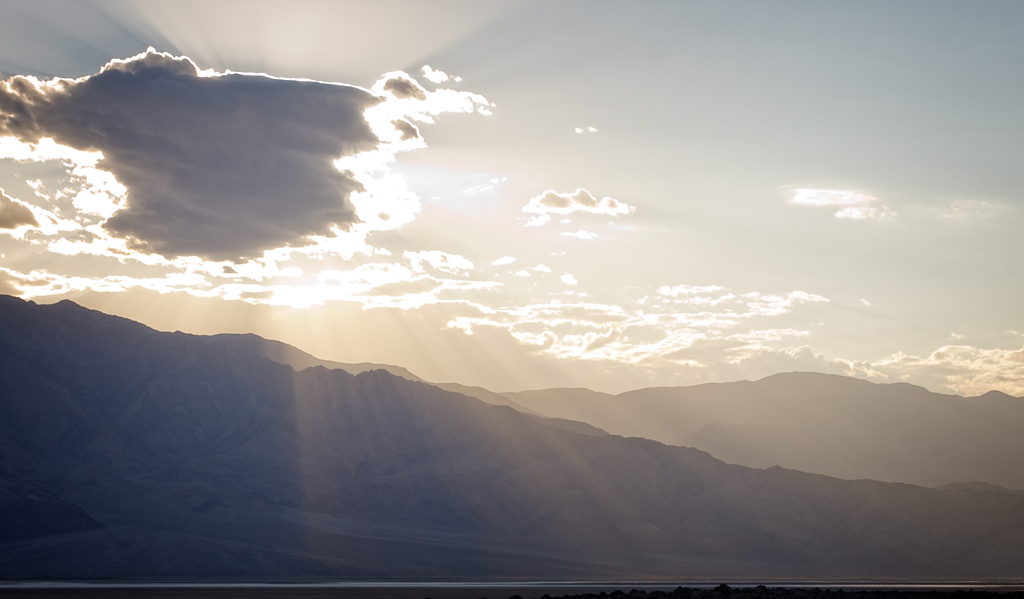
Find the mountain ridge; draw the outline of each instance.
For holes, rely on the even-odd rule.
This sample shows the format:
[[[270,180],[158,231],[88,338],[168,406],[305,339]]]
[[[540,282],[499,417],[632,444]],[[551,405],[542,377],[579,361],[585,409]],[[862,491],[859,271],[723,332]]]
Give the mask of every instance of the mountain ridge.
[[[648,439],[588,435],[545,424],[543,419],[377,370],[356,374],[320,366],[302,370],[188,335],[159,332],[129,321],[67,305],[50,307],[0,297],[0,455],[18,475],[82,510],[104,526],[0,543],[0,572],[5,579],[171,580],[506,579],[511,577],[601,579],[727,576],[731,578],[864,577],[998,577],[1016,574],[1024,547],[1024,496],[967,489],[944,491],[876,481],[847,481],[780,468],[754,469],[724,463],[699,450],[665,445]]]
[[[775,465],[850,479],[865,478],[918,484],[931,487],[964,482],[985,482],[1024,491],[1024,459],[1006,464],[1006,455],[1024,455],[1024,443],[1006,443],[994,448],[989,429],[977,425],[976,441],[945,448],[912,447],[892,433],[880,446],[872,422],[884,422],[888,417],[876,409],[874,414],[852,414],[869,422],[857,434],[821,426],[796,427],[775,421],[742,422],[731,416],[706,417],[700,426],[681,431],[678,427],[694,422],[694,413],[683,406],[686,395],[738,389],[754,395],[763,387],[798,383],[804,395],[809,387],[847,388],[862,392],[886,390],[905,396],[953,401],[972,406],[974,420],[980,410],[996,414],[988,421],[998,429],[1003,419],[1024,424],[1024,400],[995,390],[973,397],[934,393],[908,382],[878,383],[834,374],[807,372],[776,373],[758,380],[642,388],[614,395],[583,388],[558,388],[500,393],[456,383],[431,383],[398,366],[368,363],[352,364],[322,360],[289,345],[250,334],[222,334],[194,337],[208,343],[221,344],[300,369],[315,365],[341,369],[354,374],[376,367],[406,379],[424,382],[493,404],[509,406],[524,413],[547,418],[551,425],[598,435],[607,433],[648,438],[670,444],[700,448],[730,463],[762,468]],[[770,430],[789,430],[806,438],[820,438],[820,443],[801,445]],[[598,410],[569,407],[566,402],[608,404]],[[985,454],[962,458],[972,445],[989,448]],[[950,421],[944,424],[949,440],[960,434]],[[792,412],[801,414],[821,410],[812,403]],[[958,460],[967,462],[955,468],[947,467]],[[996,470],[986,464],[1005,464]],[[1002,436],[1017,436],[1011,429]],[[642,409],[654,403],[656,409]],[[928,437],[919,431],[917,438]]]
[[[730,463],[759,467],[775,465],[849,479],[866,478],[931,486],[960,482],[978,481],[1024,490],[1024,441],[1017,432],[1024,423],[1024,400],[995,391],[974,397],[933,393],[922,387],[902,382],[880,384],[844,376],[819,373],[779,373],[759,380],[704,384],[685,387],[653,387],[611,395],[579,389],[568,391],[556,389],[504,394],[514,401],[540,414],[586,422],[614,434],[645,437],[669,444],[698,447]],[[790,439],[779,431],[791,431]]]

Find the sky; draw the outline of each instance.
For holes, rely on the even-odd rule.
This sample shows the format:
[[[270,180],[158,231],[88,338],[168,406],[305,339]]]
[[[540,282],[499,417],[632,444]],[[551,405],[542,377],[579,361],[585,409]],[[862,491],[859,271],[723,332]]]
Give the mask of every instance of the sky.
[[[602,391],[755,379],[779,372],[825,371],[881,382],[911,382],[939,392],[977,395],[993,389],[1024,396],[1024,235],[1024,37],[1024,5],[1016,2],[299,2],[43,2],[0,2],[0,291],[44,304],[66,299],[158,328],[196,333],[250,332],[289,343],[326,360],[399,364],[431,382],[458,382],[499,391],[581,386]]]

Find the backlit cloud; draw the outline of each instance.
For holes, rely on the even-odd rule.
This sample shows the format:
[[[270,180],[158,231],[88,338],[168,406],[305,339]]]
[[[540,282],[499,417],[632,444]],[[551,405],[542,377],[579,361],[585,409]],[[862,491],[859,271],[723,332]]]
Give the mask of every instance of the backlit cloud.
[[[386,171],[394,152],[425,146],[415,121],[428,123],[440,112],[489,112],[491,105],[478,95],[450,90],[427,91],[403,72],[387,73],[371,91],[348,85],[199,69],[190,59],[150,50],[140,55],[108,63],[99,73],[84,78],[42,80],[17,75],[0,83],[0,156],[22,160],[62,160],[80,184],[73,206],[83,218],[80,239],[54,242],[66,252],[76,247],[93,254],[156,255],[168,260],[189,256],[215,261],[242,261],[262,258],[267,251],[287,247],[322,252],[359,245],[366,232],[398,227],[412,219],[421,205],[399,177]]]
[[[367,234],[401,227],[413,219],[422,206],[403,178],[388,167],[397,152],[426,147],[418,126],[445,112],[489,113],[492,106],[480,95],[450,90],[427,91],[403,72],[387,73],[369,90],[347,85],[199,69],[191,60],[150,50],[132,58],[112,61],[94,76],[46,81],[17,76],[0,82],[0,159],[56,164],[65,176],[20,182],[31,192],[19,198],[0,195],[0,231],[38,252],[50,252],[47,269],[3,270],[2,290],[28,299],[82,291],[117,292],[133,289],[299,307],[331,301],[354,301],[368,306],[413,307],[441,301],[438,294],[467,293],[501,284],[464,279],[475,266],[466,258],[433,249],[392,257],[392,251],[367,244]]]
[[[421,69],[421,73],[424,78],[436,84],[438,84],[449,81],[460,82],[463,78],[456,76],[451,76],[444,72],[443,71],[434,69],[428,65],[424,65]]]
[[[878,362],[876,366],[879,370],[888,373],[896,380],[912,377],[916,380],[942,386],[956,393],[966,395],[979,395],[994,389],[1016,396],[1024,396],[1024,349],[989,349],[963,345],[950,345],[939,348],[924,358],[900,353]]]
[[[32,226],[38,226],[39,224],[33,212],[28,205],[7,195],[2,188],[0,191],[0,229],[17,229],[21,227]]]
[[[418,272],[424,272],[424,265],[428,265],[434,269],[440,271],[450,274],[457,274],[474,269],[474,264],[463,256],[451,254],[436,250],[430,250],[426,251],[416,252],[405,251],[403,256],[411,262],[413,271]]]
[[[811,189],[795,189],[789,203],[807,206],[834,206],[840,209],[833,215],[838,218],[861,219],[881,219],[895,217],[896,213],[892,211],[886,206],[880,204],[878,198],[852,190]]]
[[[713,285],[711,286],[693,286],[687,285],[667,286],[659,287],[658,292],[661,295],[665,295],[673,297],[686,296],[723,291],[722,287]]]
[[[363,111],[381,100],[366,90],[350,86],[271,78],[264,75],[202,72],[190,59],[152,51],[124,60],[112,60],[96,76],[45,81],[18,75],[0,84],[0,134],[33,144],[47,138],[80,151],[103,153],[97,167],[112,174],[128,190],[127,203],[102,225],[110,234],[130,240],[128,246],[167,256],[195,255],[215,259],[230,259],[260,255],[265,249],[300,243],[310,235],[328,235],[333,227],[347,228],[358,220],[348,195],[364,188],[352,175],[335,169],[333,160],[376,148],[379,141],[363,117]]]
[[[427,97],[426,90],[417,82],[403,73],[399,72],[390,77],[386,78],[381,86],[382,90],[400,99],[413,99],[421,101],[425,101]]]
[[[628,309],[618,305],[583,301],[566,302],[556,299],[541,303],[493,308],[467,306],[466,313],[450,321],[447,326],[471,334],[480,330],[504,330],[517,342],[536,353],[562,359],[600,362],[612,369],[640,365],[647,371],[686,372],[684,379],[672,373],[673,381],[692,383],[712,380],[721,373],[759,373],[760,369],[784,363],[797,364],[796,356],[809,369],[845,372],[853,367],[847,362],[827,360],[804,348],[784,347],[787,342],[812,335],[808,329],[771,325],[808,302],[828,302],[827,298],[802,291],[773,294],[757,292],[734,294],[719,286],[698,286],[679,285],[660,287],[654,301],[645,301],[640,309]],[[562,283],[575,287],[579,282],[567,272],[560,277]]]
[[[582,212],[612,216],[626,215],[634,211],[634,207],[609,197],[605,197],[599,200],[588,191],[584,189],[578,189],[572,193],[558,193],[552,190],[547,191],[530,199],[529,203],[522,208],[523,212],[542,215],[555,214],[569,214],[575,212]]]

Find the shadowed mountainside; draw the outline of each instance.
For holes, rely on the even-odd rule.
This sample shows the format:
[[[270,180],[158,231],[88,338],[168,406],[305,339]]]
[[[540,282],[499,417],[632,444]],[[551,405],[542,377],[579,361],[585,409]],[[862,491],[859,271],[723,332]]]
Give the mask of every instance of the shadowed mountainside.
[[[0,542],[0,576],[9,579],[271,580],[488,578],[593,579],[708,577],[955,578],[1017,576],[1024,547],[1024,496],[974,489],[935,490],[901,484],[840,480],[778,468],[760,470],[725,464],[698,450],[667,446],[647,439],[581,434],[551,425],[547,420],[376,370],[355,375],[318,366],[301,371],[203,337],[154,331],[140,324],[85,309],[67,301],[44,306],[0,296],[0,478],[5,488],[34,488],[102,525],[39,529],[23,539]]]
[[[717,383],[683,387],[649,388],[613,395],[582,389],[553,389],[503,394],[518,404],[542,415],[582,421],[617,435],[644,437],[670,444],[700,448],[727,462],[761,468],[775,465],[849,479],[863,478],[935,486],[961,482],[983,482],[1024,491],[1024,399],[993,391],[975,398],[938,394],[907,383],[877,384],[849,377],[812,373],[785,373],[752,382]]]
[[[220,334],[206,337],[207,342],[236,351],[264,357],[281,364],[289,365],[297,371],[316,366],[322,366],[328,369],[340,369],[354,375],[373,370],[383,370],[399,377],[418,382],[427,382],[403,367],[391,365],[368,363],[351,364],[319,359],[294,347],[278,341],[265,339],[253,334]],[[504,395],[479,387],[466,386],[456,383],[429,383],[435,386],[458,393],[471,396],[493,405],[506,405],[525,413],[538,414],[516,403]]]

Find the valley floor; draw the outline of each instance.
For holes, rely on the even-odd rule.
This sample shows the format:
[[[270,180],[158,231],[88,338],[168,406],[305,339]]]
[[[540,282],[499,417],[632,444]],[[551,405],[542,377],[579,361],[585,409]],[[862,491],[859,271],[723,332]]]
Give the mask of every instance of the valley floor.
[[[395,584],[368,584],[348,583],[312,585],[290,584],[239,584],[205,585],[171,584],[129,585],[77,584],[36,584],[0,585],[0,599],[136,599],[455,599],[922,599],[1024,599],[1024,582],[1002,584],[951,583],[894,585],[872,583],[803,585],[784,587],[770,587],[745,583],[741,585],[704,584],[688,587],[645,583],[596,585],[584,583],[492,583],[439,584],[421,583]]]

